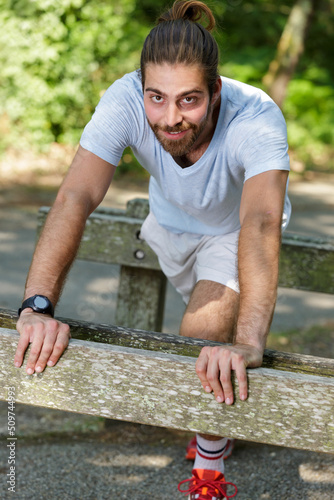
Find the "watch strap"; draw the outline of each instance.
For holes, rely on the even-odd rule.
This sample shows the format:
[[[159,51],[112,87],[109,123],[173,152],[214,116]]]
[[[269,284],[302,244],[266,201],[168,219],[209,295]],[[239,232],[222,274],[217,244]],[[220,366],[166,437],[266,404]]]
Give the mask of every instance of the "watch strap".
[[[46,296],[42,295],[35,295],[31,297],[30,297],[23,301],[23,302],[21,306],[18,310],[18,316],[21,316],[20,315],[23,310],[27,308],[31,308],[34,312],[44,314],[48,314],[54,317],[54,308],[50,300]],[[43,299],[44,303],[45,301],[45,306],[41,307],[39,307],[37,303],[39,299]]]

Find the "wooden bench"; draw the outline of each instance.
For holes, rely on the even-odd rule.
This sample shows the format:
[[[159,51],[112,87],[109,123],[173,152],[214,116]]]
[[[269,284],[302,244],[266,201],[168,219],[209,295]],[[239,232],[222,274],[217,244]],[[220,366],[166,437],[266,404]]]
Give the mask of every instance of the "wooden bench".
[[[0,400],[7,400],[8,386],[16,386],[16,402],[178,429],[224,435],[241,439],[304,449],[334,453],[334,360],[266,350],[262,368],[248,370],[249,384],[249,398],[245,403],[238,400],[236,379],[236,403],[230,407],[216,403],[212,395],[204,393],[194,369],[195,362],[202,346],[215,343],[168,334],[156,333],[161,327],[166,282],[155,255],[139,237],[140,226],[148,210],[147,200],[133,200],[128,206],[127,211],[99,209],[89,218],[78,257],[95,261],[121,264],[121,274],[115,323],[123,326],[96,325],[65,319],[71,325],[72,341],[56,367],[48,368],[41,374],[27,375],[24,369],[14,368],[13,361],[18,335],[15,329],[16,313],[9,311],[0,311],[0,337],[2,346],[0,360]],[[303,238],[287,234],[283,240],[280,264],[280,285],[299,289],[334,293],[334,243],[330,240]],[[43,225],[48,209],[42,208],[39,215],[39,228]]]
[[[144,241],[139,239],[140,228],[149,210],[148,199],[135,199],[128,202],[127,211],[104,208],[98,209],[88,220],[79,253],[77,258],[112,264],[119,264],[121,268],[115,321],[117,325],[124,325],[131,328],[137,328],[152,331],[161,331],[165,299],[166,279],[161,270],[156,255]],[[304,237],[286,233],[283,237],[283,241],[280,259],[280,265],[279,284],[284,287],[295,288],[303,290],[322,292],[334,294],[334,241],[329,239]],[[39,214],[38,227],[40,231],[44,224],[49,208],[40,208]]]

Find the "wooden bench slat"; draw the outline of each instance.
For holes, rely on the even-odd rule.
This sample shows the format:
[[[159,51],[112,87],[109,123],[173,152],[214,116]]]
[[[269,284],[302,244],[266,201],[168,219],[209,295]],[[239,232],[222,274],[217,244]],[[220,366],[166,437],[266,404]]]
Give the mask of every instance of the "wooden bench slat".
[[[194,370],[195,359],[190,357],[149,351],[73,339],[56,367],[46,369],[42,374],[27,375],[24,369],[14,368],[13,359],[19,335],[14,330],[0,329],[0,339],[2,347],[0,354],[0,398],[6,401],[8,386],[16,386],[17,403],[40,406],[172,428],[219,435],[226,435],[240,439],[317,451],[334,453],[334,378],[288,372],[263,368],[248,370],[249,388],[249,399],[242,403],[237,397],[234,405],[230,406],[217,404],[212,394],[205,394]]]
[[[207,345],[223,345],[219,343],[195,338],[183,337],[176,334],[168,334],[127,328],[118,326],[101,324],[91,324],[87,322],[64,318],[57,318],[70,325],[72,338],[108,344],[123,347],[141,349],[153,351],[160,353],[172,354],[197,358],[202,348]],[[265,349],[263,363],[262,367],[286,371],[308,374],[327,377],[334,377],[334,359],[324,358],[306,355],[276,351],[271,349]],[[0,327],[11,329],[15,329],[17,316],[15,311],[0,309]]]
[[[145,269],[160,270],[158,260],[155,254],[146,243],[138,238],[143,219],[136,218],[114,210],[104,208],[96,211],[89,217],[78,254],[78,258]],[[288,233],[283,235],[280,262],[279,286],[328,293],[334,293],[334,241],[330,239],[324,239],[293,235]],[[39,232],[44,224],[49,208],[41,207],[39,214]],[[145,211],[145,200],[133,200],[139,207],[141,216]],[[137,206],[130,204],[129,213],[135,215]],[[143,207],[138,201],[144,202]]]
[[[124,215],[108,215],[103,210],[103,213],[95,212],[88,218],[78,254],[76,258],[109,264],[115,264],[155,270],[161,270],[156,255],[144,241],[137,238],[143,221],[139,219],[131,218]],[[40,234],[41,230],[44,225],[49,209],[43,206],[39,211],[38,220],[38,234]]]
[[[334,294],[334,241],[330,239],[303,236],[287,233],[283,235],[280,257],[279,284],[286,287]]]

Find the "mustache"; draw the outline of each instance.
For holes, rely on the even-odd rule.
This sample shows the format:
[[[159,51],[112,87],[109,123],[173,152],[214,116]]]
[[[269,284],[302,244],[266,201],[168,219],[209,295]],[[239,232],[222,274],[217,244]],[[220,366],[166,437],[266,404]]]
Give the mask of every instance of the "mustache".
[[[188,126],[178,126],[172,127],[167,125],[163,126],[161,126],[157,124],[153,125],[153,127],[154,131],[161,131],[170,133],[177,132],[182,132],[187,130],[197,128],[192,124],[188,124]]]

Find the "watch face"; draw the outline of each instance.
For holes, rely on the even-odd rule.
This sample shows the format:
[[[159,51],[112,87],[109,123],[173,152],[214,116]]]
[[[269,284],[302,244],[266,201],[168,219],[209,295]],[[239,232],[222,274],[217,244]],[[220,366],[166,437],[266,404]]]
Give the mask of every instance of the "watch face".
[[[48,305],[48,303],[46,299],[40,296],[37,296],[34,300],[34,304],[37,308],[41,309],[45,309]]]

